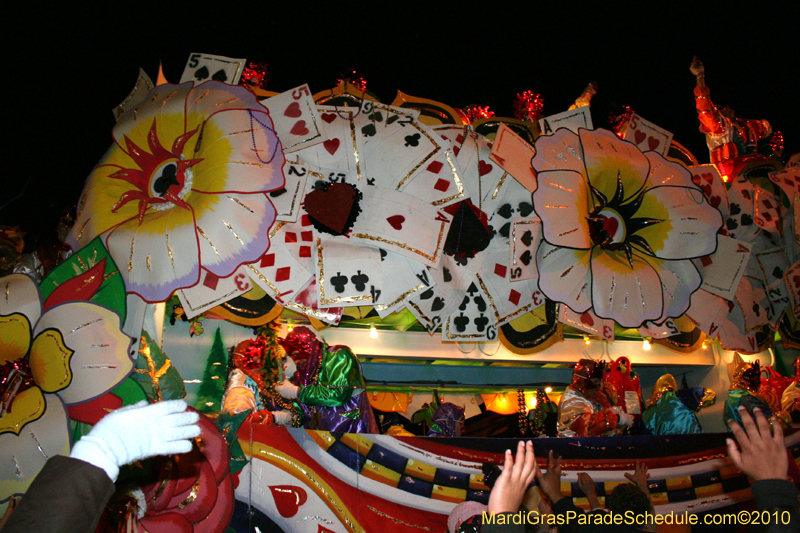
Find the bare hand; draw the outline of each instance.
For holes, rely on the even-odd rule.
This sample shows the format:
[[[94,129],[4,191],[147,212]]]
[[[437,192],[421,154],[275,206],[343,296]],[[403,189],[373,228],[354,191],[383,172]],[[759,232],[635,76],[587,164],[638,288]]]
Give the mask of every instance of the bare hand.
[[[586,496],[593,510],[600,507],[595,484],[589,473],[582,472],[578,474],[578,485],[580,489]]]
[[[555,459],[552,449],[549,454],[547,472],[538,471],[537,476],[540,488],[550,500],[554,506],[563,496],[561,492],[561,458]]]
[[[648,494],[649,494],[649,489],[647,480],[650,476],[646,464],[641,463],[637,460],[634,473],[633,474],[627,473],[624,474],[627,479],[635,484]]]
[[[510,449],[505,452],[505,463],[502,472],[496,481],[491,491],[488,506],[489,513],[502,513],[509,512],[516,513],[519,509],[525,493],[536,475],[537,467],[532,440],[526,443],[519,441],[515,460]]]
[[[12,496],[9,501],[8,505],[4,514],[0,519],[0,531],[2,529],[8,519],[9,519],[19,503],[21,496]]]
[[[745,429],[735,422],[731,422],[731,429],[738,443],[738,448],[732,439],[727,439],[728,452],[735,466],[748,476],[755,480],[774,479],[786,479],[788,472],[788,459],[784,442],[783,429],[779,423],[773,424],[774,435],[771,435],[770,426],[760,409],[754,409],[756,420],[752,418],[744,407],[740,407],[739,412]]]
[[[704,66],[702,62],[695,56],[690,66],[690,70],[695,77],[700,77],[704,76]]]

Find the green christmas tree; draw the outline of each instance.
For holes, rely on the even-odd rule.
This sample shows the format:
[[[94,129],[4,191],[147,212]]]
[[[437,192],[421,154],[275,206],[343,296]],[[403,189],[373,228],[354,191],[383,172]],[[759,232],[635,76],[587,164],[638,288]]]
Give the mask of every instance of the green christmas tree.
[[[221,333],[219,328],[217,328],[212,346],[207,361],[195,406],[198,411],[205,413],[217,411],[221,409],[220,402],[225,389],[227,374],[227,366],[228,356],[223,343]]]

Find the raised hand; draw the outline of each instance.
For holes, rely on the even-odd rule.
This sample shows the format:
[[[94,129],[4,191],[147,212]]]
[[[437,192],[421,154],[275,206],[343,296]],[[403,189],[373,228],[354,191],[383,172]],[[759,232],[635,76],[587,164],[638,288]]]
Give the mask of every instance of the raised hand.
[[[728,452],[735,466],[748,476],[757,481],[767,479],[786,479],[788,472],[788,459],[784,442],[783,429],[779,423],[772,424],[775,434],[771,434],[770,425],[760,409],[754,409],[755,422],[744,407],[740,407],[739,412],[745,429],[735,422],[731,422],[731,429],[738,443],[738,447],[732,439],[727,439]]]
[[[524,495],[537,472],[536,461],[532,441],[526,443],[519,441],[515,460],[510,449],[506,451],[504,468],[491,491],[488,506],[489,513],[517,512],[523,499]]]

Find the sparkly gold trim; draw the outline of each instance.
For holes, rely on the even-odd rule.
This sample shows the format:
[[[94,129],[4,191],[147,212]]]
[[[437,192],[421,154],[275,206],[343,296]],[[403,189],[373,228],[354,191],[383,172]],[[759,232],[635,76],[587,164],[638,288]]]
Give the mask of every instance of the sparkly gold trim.
[[[500,316],[493,299],[486,287],[480,275],[476,274],[480,286],[485,295],[488,300],[497,321],[497,323],[508,321],[521,314],[525,313],[531,309],[532,304],[529,304],[503,317]]]
[[[541,219],[533,219],[535,220],[520,221],[512,224],[511,238],[510,240],[511,250],[511,254],[513,262],[512,265],[517,265],[518,263],[517,259],[516,246],[517,241],[516,237],[517,227],[523,225],[529,225],[533,224],[541,226]]]
[[[320,237],[316,241],[318,268],[319,266],[319,276],[317,280],[319,293],[319,300],[320,304],[328,306],[331,304],[343,303],[368,302],[373,302],[372,294],[367,294],[356,296],[346,296],[331,298],[325,298],[325,279],[323,255],[323,248]]]
[[[290,206],[289,212],[279,214],[282,216],[286,216],[291,215],[294,211],[295,205],[299,196],[300,189],[301,183],[299,180],[296,185],[296,188],[294,192]]]
[[[274,238],[277,233],[283,226],[287,224],[287,222],[285,221],[281,221],[276,223],[271,231],[270,231],[269,235],[270,239]]]
[[[450,197],[442,199],[432,202],[432,205],[436,206],[441,205],[457,198],[461,198],[464,194],[464,188],[462,183],[460,179],[456,168],[452,160],[451,155],[451,151],[449,150],[445,152],[445,156],[452,173],[454,181],[458,189],[458,193]]]
[[[410,523],[405,522],[401,520],[394,518],[387,514],[382,512],[377,509],[373,507],[368,505],[367,508],[380,516],[387,518],[393,522],[404,526],[411,527],[428,531],[437,531],[431,528]]]
[[[206,240],[218,256],[219,255],[220,255],[216,247],[215,246],[203,230],[198,226],[197,225],[197,230],[198,232],[202,237],[206,239]]]
[[[135,236],[134,236],[131,241],[131,246],[129,259],[128,266],[128,271],[131,272],[133,268],[132,261],[133,256],[134,252],[135,240]]]
[[[408,305],[412,306],[419,314],[419,317],[426,321],[427,322],[432,324],[432,320],[422,312],[422,311],[416,303],[412,302],[408,302]]]
[[[401,179],[397,187],[398,191],[403,186],[408,179],[417,172],[420,167],[441,151],[442,148],[440,144],[436,143],[431,136],[428,131],[422,129],[415,120],[410,125],[413,127],[428,139],[436,148],[427,154],[408,174]]]
[[[362,239],[380,242],[396,246],[410,251],[434,263],[437,263],[440,250],[445,231],[446,222],[442,222],[441,224],[436,247],[434,252],[432,255],[411,247],[404,243],[396,241],[392,241],[384,238],[363,233],[357,233],[352,235],[352,237]]]
[[[328,315],[329,313],[319,310],[315,310],[311,308],[293,301],[288,301],[290,302],[282,303],[281,305],[302,314],[313,317],[325,322],[329,322]]]
[[[219,303],[226,301],[239,292],[236,288],[231,291],[213,300],[206,302],[201,305],[204,307],[213,306]],[[181,293],[183,297],[191,311],[194,311],[200,308],[190,302],[185,290],[181,288]]]
[[[234,236],[240,243],[240,244],[244,245],[243,241],[233,229],[231,225],[225,220],[221,220],[221,221],[230,231]]]
[[[492,199],[496,199],[505,181],[508,176],[508,172],[504,172],[499,181],[492,195]]]
[[[263,164],[243,161],[231,161],[231,163],[236,164],[255,166],[259,168],[263,168]]]
[[[179,509],[183,509],[193,502],[197,497],[199,493],[201,482],[202,477],[198,477],[196,483],[192,486],[192,490],[185,500],[177,506]]]
[[[315,477],[313,471],[304,464],[287,457],[278,450],[259,442],[253,442],[251,450],[249,443],[239,440],[245,454],[269,463],[296,478],[306,481],[314,492],[323,499],[351,533],[364,533],[363,529],[355,518],[349,512],[333,490],[324,480],[320,480]]]
[[[251,264],[247,264],[246,267],[248,268],[262,281],[273,291],[274,295],[278,298],[280,297],[280,293],[279,289],[262,274]]]
[[[81,227],[81,228],[77,236],[77,240],[81,239],[86,227],[90,221],[91,219],[92,218],[87,218],[86,220]],[[84,200],[81,201],[85,201],[85,197],[84,195]]]
[[[396,300],[388,304],[384,305],[374,305],[375,311],[383,311],[392,307],[398,304],[403,300],[407,298],[414,293],[427,287],[424,283],[422,283],[400,295]]]
[[[180,91],[176,90],[171,93],[162,101],[161,105],[162,109],[172,97]]]
[[[200,102],[200,100],[201,100],[210,93],[210,89],[207,89],[200,97],[196,99],[194,103],[196,104]]]
[[[354,155],[356,167],[357,179],[360,181],[362,174],[358,150],[357,139],[357,135],[355,127],[355,123],[352,111],[345,111],[350,115],[348,119],[350,124],[350,129]]]
[[[164,478],[161,483],[157,489],[154,493],[151,501],[157,500],[161,495],[165,489],[170,479],[170,475],[172,470],[174,466],[174,463],[172,459],[166,461]]]
[[[237,198],[236,198],[229,196],[227,197],[251,213],[255,214],[255,212],[249,207],[243,203]]]
[[[230,104],[231,103],[239,99],[237,98],[239,97],[235,97],[225,102],[219,102],[214,106],[218,107],[222,105]]]
[[[168,253],[169,256],[173,267],[174,269],[174,260],[172,248],[171,248],[169,240],[169,234],[167,233],[165,234],[166,238],[166,241]]]

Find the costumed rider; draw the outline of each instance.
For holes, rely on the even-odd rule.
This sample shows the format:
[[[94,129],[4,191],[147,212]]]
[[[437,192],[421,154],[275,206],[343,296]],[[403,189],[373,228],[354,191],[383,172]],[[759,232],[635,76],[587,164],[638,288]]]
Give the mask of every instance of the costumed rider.
[[[286,354],[296,363],[296,371],[291,379],[275,385],[275,391],[286,399],[298,401],[304,413],[304,425],[307,429],[359,433],[378,433],[378,428],[365,391],[365,382],[359,361],[349,347],[340,345],[330,346],[318,339],[308,327],[300,326],[293,329],[281,342]]]
[[[275,348],[270,350],[264,336],[238,343],[234,350],[232,360],[235,368],[229,373],[226,389],[221,402],[223,413],[234,415],[251,409],[248,421],[258,423],[300,427],[302,418],[302,411],[296,403],[286,400],[275,393],[271,386],[284,380],[286,375],[291,376],[294,372],[294,362],[284,354],[282,347],[276,343]]]
[[[700,131],[705,134],[712,163],[719,163],[736,157],[758,152],[759,142],[769,138],[773,132],[769,122],[765,120],[749,119],[742,119],[735,116],[733,110],[726,106],[715,106],[710,97],[710,91],[705,82],[704,64],[695,57],[689,69],[695,77],[696,83],[694,90],[696,106],[700,123]],[[782,142],[778,142],[781,146],[778,150],[782,150]],[[770,145],[770,149],[773,153],[775,149]]]
[[[612,436],[621,434],[633,425],[634,418],[619,407],[613,407],[603,388],[603,378],[605,363],[588,359],[581,359],[574,368],[572,382],[560,399],[558,411],[558,437]]]
[[[772,411],[769,406],[758,394],[761,381],[761,369],[759,359],[750,364],[740,359],[734,370],[723,415],[726,426],[731,421],[736,421],[741,427],[742,423],[738,408],[743,405],[750,415],[754,417],[753,409],[757,408],[761,410],[768,421],[772,415]]]
[[[782,393],[781,402],[781,407],[787,414],[790,418],[792,424],[800,423],[800,356],[793,363],[795,374],[791,382]]]
[[[665,374],[658,379],[643,415],[643,421],[648,431],[655,435],[680,434],[691,434],[702,433],[703,429],[695,412],[701,408],[713,404],[716,396],[713,390],[700,387],[692,389],[686,388],[682,391],[678,390],[677,382],[671,374]]]

